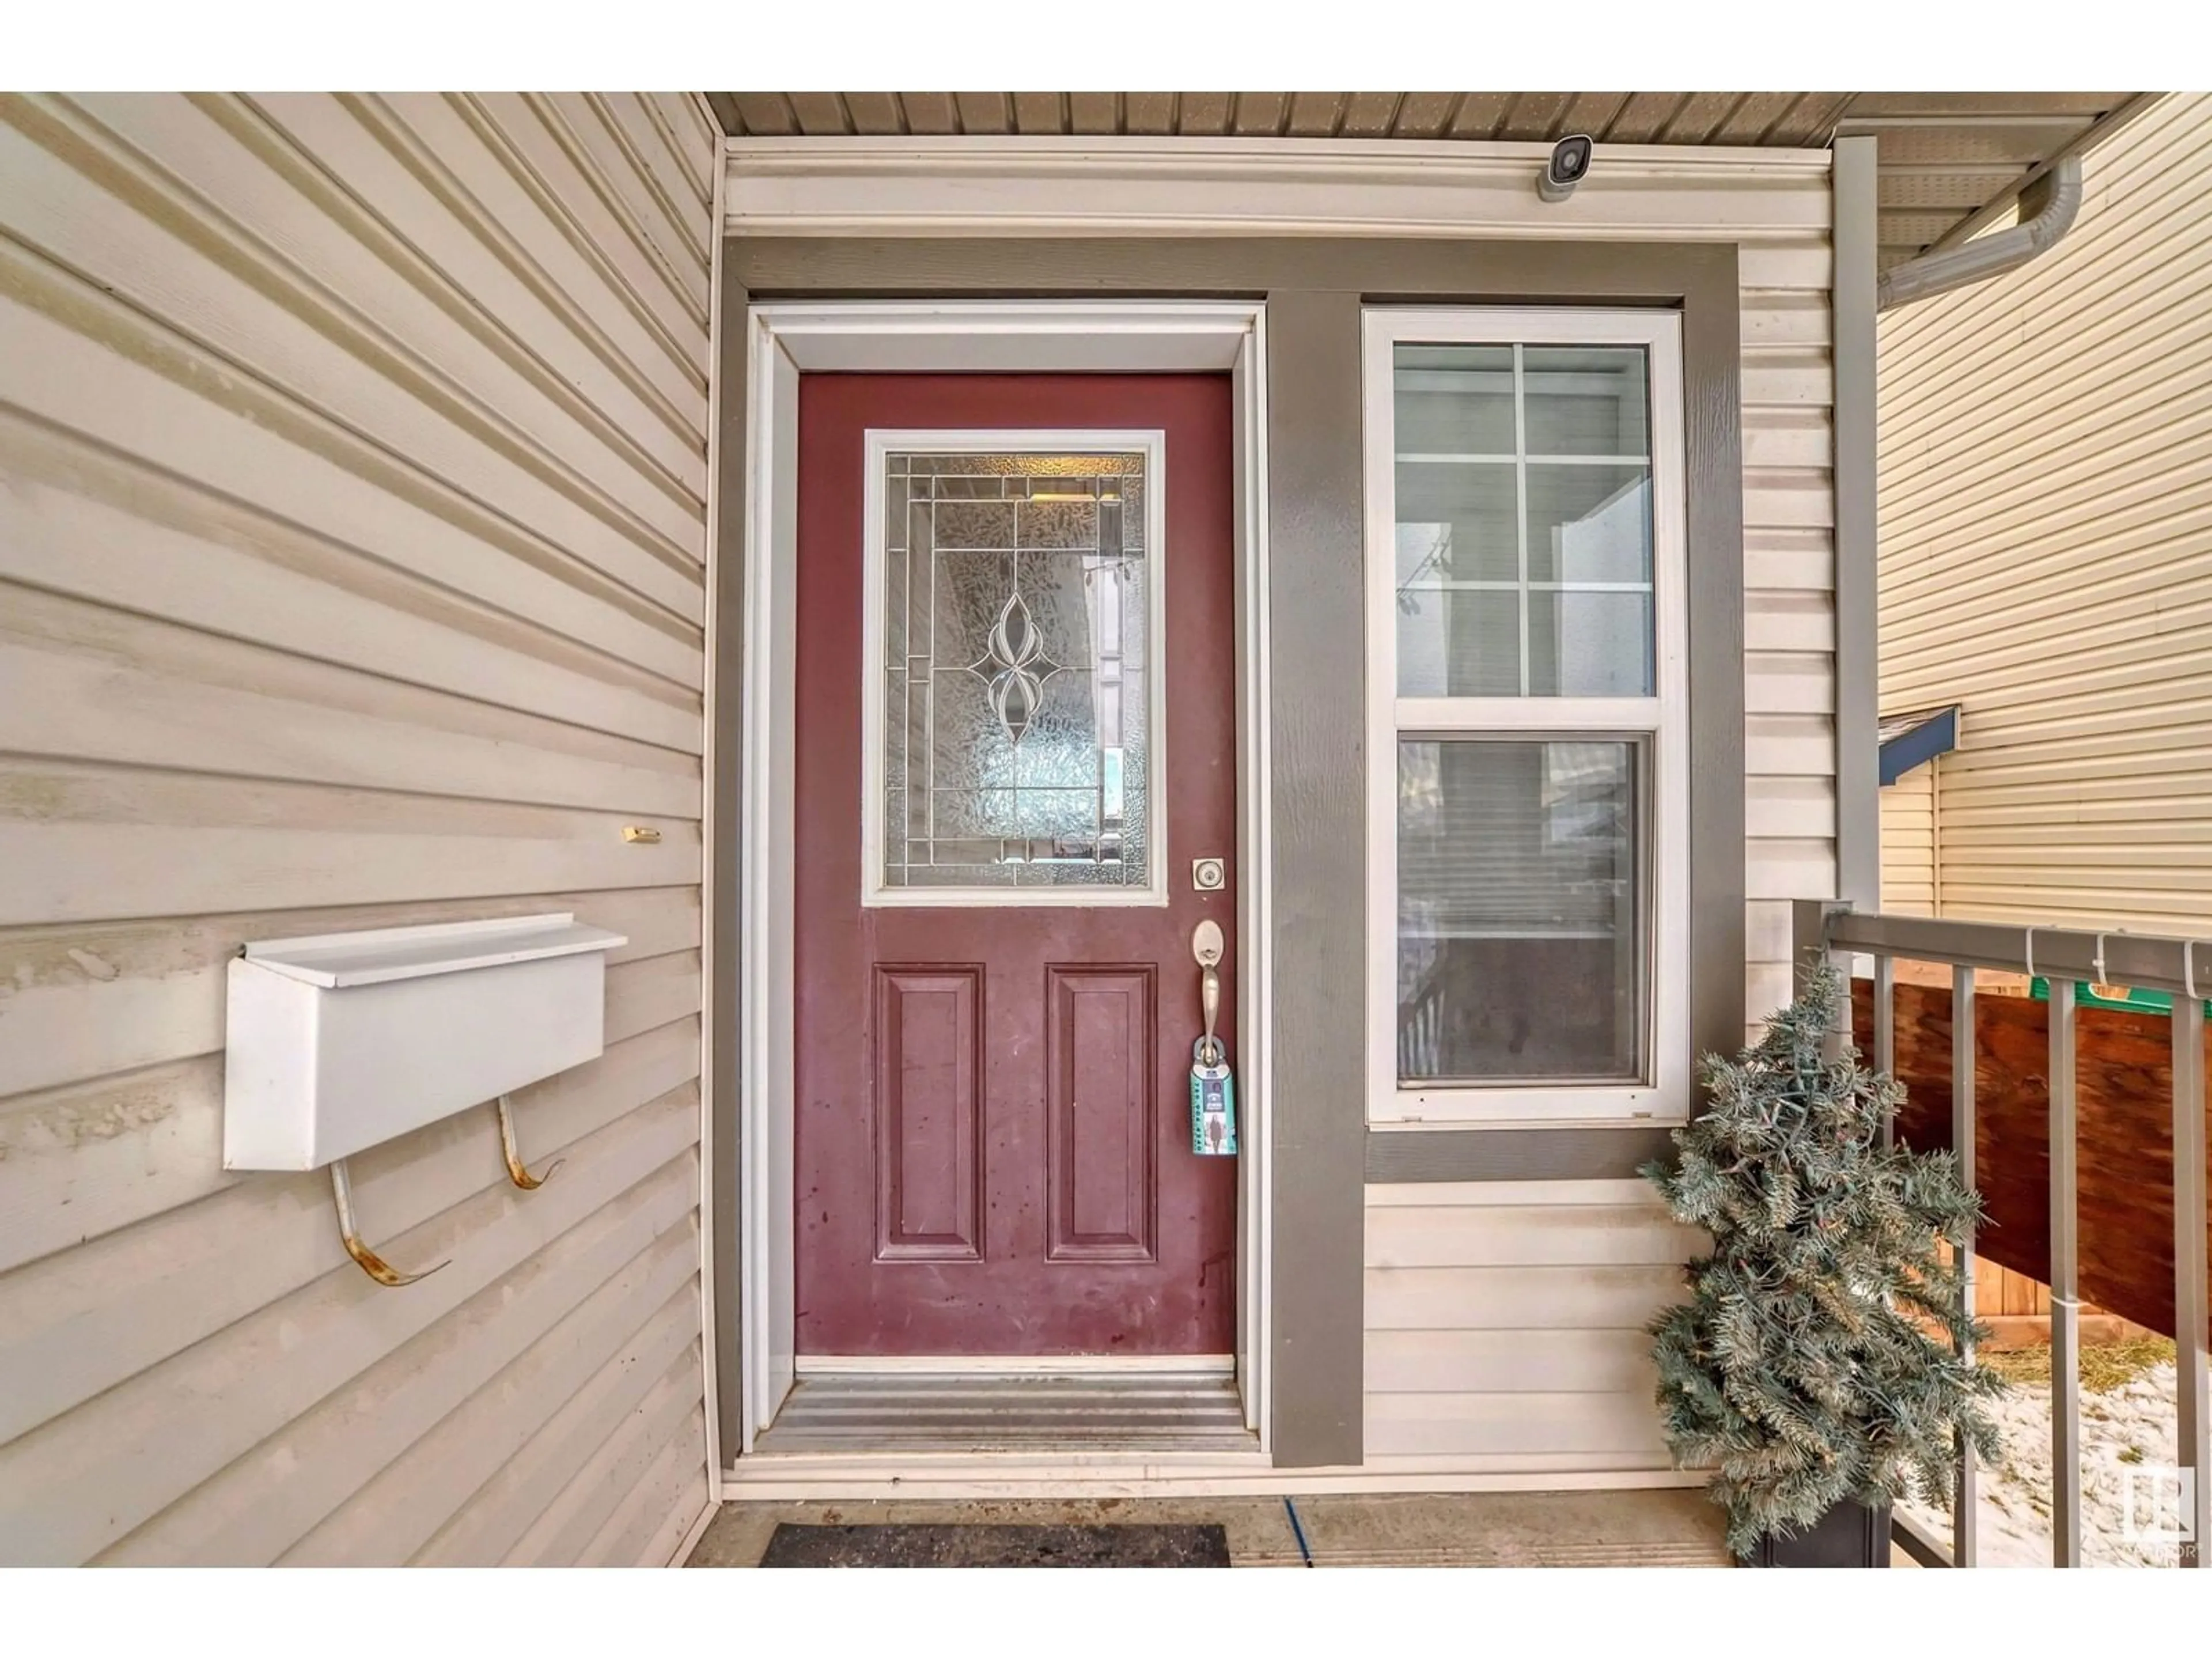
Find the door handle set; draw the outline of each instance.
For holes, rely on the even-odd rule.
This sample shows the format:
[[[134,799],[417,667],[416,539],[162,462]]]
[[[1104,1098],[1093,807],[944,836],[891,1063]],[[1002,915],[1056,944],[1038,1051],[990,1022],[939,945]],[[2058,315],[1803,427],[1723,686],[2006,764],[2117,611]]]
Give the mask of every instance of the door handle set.
[[[1202,1065],[1219,1066],[1225,1057],[1223,1047],[1216,1034],[1220,1001],[1220,983],[1218,968],[1224,953],[1224,936],[1218,923],[1210,918],[1200,921],[1194,931],[1192,944],[1193,955],[1200,969],[1200,987],[1203,1034],[1197,1058]]]
[[[1218,922],[1207,918],[1198,924],[1192,935],[1192,954],[1200,969],[1200,998],[1203,1024],[1202,1036],[1194,1043],[1191,1077],[1192,1151],[1197,1155],[1234,1156],[1237,1151],[1233,1078],[1224,1044],[1217,1033],[1220,999],[1219,966],[1225,950],[1224,934]]]

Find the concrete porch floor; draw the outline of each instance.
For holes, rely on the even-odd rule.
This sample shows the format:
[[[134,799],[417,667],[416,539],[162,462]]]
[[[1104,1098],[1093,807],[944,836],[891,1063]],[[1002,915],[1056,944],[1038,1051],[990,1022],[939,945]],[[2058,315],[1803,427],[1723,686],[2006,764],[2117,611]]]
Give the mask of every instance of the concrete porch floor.
[[[1291,1498],[1316,1566],[1727,1566],[1720,1512],[1699,1490],[1674,1490],[1589,1492],[1298,1497]],[[686,1564],[696,1567],[755,1567],[780,1521],[801,1524],[1218,1522],[1224,1528],[1233,1566],[1300,1566],[1304,1560],[1283,1498],[955,1501],[730,1502],[713,1521]]]

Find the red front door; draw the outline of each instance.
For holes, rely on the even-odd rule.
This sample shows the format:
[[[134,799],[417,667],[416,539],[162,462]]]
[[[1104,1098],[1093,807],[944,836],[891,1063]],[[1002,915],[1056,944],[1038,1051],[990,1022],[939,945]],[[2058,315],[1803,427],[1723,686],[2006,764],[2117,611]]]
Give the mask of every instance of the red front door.
[[[1234,1346],[1236,1159],[1193,1152],[1188,1079],[1200,1012],[1193,932],[1208,917],[1236,939],[1231,397],[1225,376],[812,375],[800,384],[797,692],[797,1340],[800,1355],[1226,1355]],[[1235,1055],[1233,957],[1223,964],[1222,1032]],[[1222,860],[1224,884],[1200,890],[1193,863]]]

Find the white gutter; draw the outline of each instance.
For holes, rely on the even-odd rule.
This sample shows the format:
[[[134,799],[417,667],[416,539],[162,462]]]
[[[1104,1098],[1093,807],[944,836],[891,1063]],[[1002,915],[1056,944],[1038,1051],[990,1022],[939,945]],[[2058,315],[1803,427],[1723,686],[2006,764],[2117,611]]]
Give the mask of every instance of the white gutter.
[[[2074,222],[2082,199],[2081,163],[2077,155],[2062,158],[2030,191],[2042,198],[2041,209],[2020,224],[2002,231],[1975,238],[1943,251],[1926,253],[1890,269],[1878,279],[1877,308],[1883,311],[2003,274],[2031,261],[2060,241]]]

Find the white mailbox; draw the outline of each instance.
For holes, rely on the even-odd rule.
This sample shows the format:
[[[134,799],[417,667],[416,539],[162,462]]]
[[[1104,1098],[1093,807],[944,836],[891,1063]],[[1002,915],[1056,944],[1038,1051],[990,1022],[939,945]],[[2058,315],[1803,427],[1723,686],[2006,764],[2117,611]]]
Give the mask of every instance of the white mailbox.
[[[256,942],[228,965],[223,1165],[232,1170],[307,1170],[326,1164],[600,1055],[604,1046],[605,952],[627,942],[623,936],[576,923],[572,914],[549,915]]]

